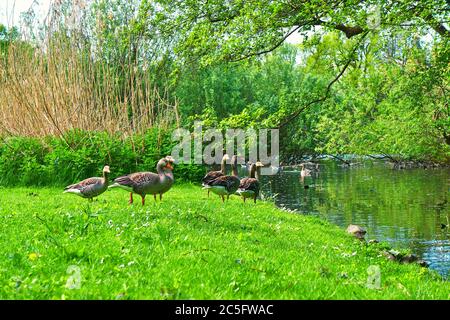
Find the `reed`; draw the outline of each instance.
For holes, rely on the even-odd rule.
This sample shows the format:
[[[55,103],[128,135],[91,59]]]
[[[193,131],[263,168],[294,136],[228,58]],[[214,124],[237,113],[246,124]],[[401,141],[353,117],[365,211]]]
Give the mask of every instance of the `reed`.
[[[139,67],[137,63],[129,59],[119,66],[107,63],[95,55],[88,42],[84,43],[75,37],[62,36],[55,33],[49,37],[45,46],[34,47],[28,42],[16,41],[11,44],[0,60],[0,135],[29,136],[35,137],[52,136],[63,136],[65,132],[74,129],[80,129],[88,131],[106,131],[112,134],[119,132],[129,135],[141,133],[155,126],[166,128],[178,121],[177,103],[169,103],[169,91],[159,89],[153,84],[151,75]]]

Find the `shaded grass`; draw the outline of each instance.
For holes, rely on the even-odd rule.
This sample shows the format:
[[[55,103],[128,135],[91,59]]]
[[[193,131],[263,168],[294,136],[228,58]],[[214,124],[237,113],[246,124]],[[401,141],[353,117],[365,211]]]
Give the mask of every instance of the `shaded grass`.
[[[337,227],[319,218],[303,216],[278,209],[270,202],[244,203],[236,197],[223,205],[216,195],[207,200],[206,194],[198,187],[186,184],[176,186],[166,194],[162,202],[154,203],[150,196],[144,208],[138,201],[133,206],[127,206],[128,194],[121,190],[108,191],[93,203],[72,195],[62,194],[60,189],[0,188],[0,298],[5,299],[253,299],[449,299],[450,285],[433,272],[415,265],[403,265],[389,261],[380,255],[380,245],[367,245],[354,239]],[[369,265],[378,265],[381,269],[381,288],[377,290],[366,288]],[[81,274],[81,288],[67,289],[67,281],[71,274],[69,266],[78,266]]]

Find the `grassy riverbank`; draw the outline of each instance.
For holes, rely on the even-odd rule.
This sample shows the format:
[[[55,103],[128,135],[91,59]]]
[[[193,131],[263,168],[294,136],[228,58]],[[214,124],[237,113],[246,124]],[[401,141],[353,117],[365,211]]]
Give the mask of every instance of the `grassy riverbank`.
[[[127,204],[128,194],[121,190],[109,191],[92,203],[72,195],[62,194],[60,189],[48,188],[0,188],[0,299],[239,299],[449,299],[450,283],[443,281],[433,272],[415,265],[403,265],[389,261],[380,255],[378,245],[369,246],[354,239],[338,228],[318,218],[303,216],[279,210],[272,203],[244,204],[236,197],[224,204],[215,195],[207,200],[206,193],[198,187],[189,185],[177,185],[167,194],[161,203],[155,203],[149,196],[146,206],[142,208],[138,196],[133,206]],[[377,264],[381,270],[381,289],[367,289],[367,267]],[[71,289],[67,279],[76,275],[78,269],[81,276],[80,288]]]

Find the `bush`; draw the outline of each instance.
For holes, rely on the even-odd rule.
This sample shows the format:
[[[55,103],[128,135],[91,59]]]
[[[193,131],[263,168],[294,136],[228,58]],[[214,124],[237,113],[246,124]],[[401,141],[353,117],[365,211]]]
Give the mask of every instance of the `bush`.
[[[164,131],[156,129],[149,129],[145,134],[127,137],[117,134],[112,135],[105,132],[97,132],[77,130],[68,131],[63,137],[48,137],[41,139],[26,137],[12,137],[4,139],[0,146],[0,184],[10,186],[25,185],[23,186],[64,185],[86,178],[100,175],[103,165],[110,164],[113,178],[136,171],[155,171],[156,164],[159,159],[170,154],[174,143],[169,129]],[[174,174],[176,181],[200,181],[206,169],[202,166],[187,164],[175,165]]]

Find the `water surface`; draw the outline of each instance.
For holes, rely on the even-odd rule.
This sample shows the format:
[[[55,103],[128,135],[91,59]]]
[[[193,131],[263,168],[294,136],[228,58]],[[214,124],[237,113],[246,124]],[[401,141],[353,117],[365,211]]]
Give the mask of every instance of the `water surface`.
[[[411,248],[413,252],[429,263],[430,267],[448,278],[450,271],[450,229],[442,227],[449,224],[450,214],[449,192],[450,186],[450,169],[421,169],[391,170],[384,163],[368,161],[358,166],[347,168],[342,167],[333,161],[323,161],[319,174],[301,179],[299,170],[287,169],[275,176],[266,176],[262,178],[262,191],[264,195],[275,196],[276,206],[292,209],[304,214],[318,215],[344,228],[351,224],[362,225],[367,231],[366,239],[375,239],[388,242],[395,248]]]

